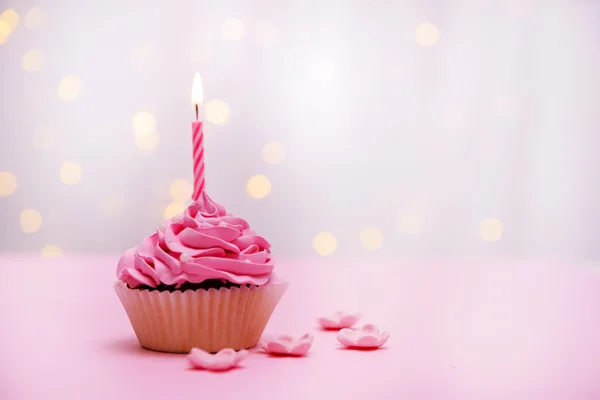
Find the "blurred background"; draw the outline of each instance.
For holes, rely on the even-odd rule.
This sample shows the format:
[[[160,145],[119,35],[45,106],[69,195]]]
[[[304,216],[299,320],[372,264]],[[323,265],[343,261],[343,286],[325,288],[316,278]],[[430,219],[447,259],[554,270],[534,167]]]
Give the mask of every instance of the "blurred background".
[[[179,213],[189,202],[192,177],[191,123],[195,114],[190,100],[193,74],[198,70],[203,78],[207,190],[211,197],[245,219],[272,242],[276,256],[350,257],[560,257],[589,261],[599,258],[600,206],[598,149],[600,145],[600,5],[591,0],[386,1],[382,0],[311,1],[125,1],[1,0],[0,17],[0,252],[35,252],[51,258],[77,252],[121,252],[154,231],[163,219]]]

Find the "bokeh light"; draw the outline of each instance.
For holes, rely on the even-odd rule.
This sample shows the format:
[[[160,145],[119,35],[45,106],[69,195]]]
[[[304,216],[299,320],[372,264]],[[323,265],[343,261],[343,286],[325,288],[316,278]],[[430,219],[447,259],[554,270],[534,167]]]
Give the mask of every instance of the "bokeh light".
[[[204,113],[205,119],[214,124],[219,125],[224,125],[228,123],[231,117],[231,109],[224,101],[220,100],[209,100],[204,106]]]
[[[419,45],[425,47],[431,47],[437,44],[439,40],[440,36],[438,28],[434,25],[430,23],[421,23],[416,30],[416,40]]]
[[[173,200],[177,202],[182,203],[190,199],[192,195],[193,190],[193,186],[191,182],[185,179],[177,179],[173,181],[169,187],[169,194]]]
[[[146,151],[151,151],[157,148],[159,141],[159,135],[156,131],[147,136],[135,135],[135,145],[140,149]]]
[[[157,125],[156,120],[153,114],[145,111],[141,111],[134,114],[132,120],[132,126],[134,134],[138,136],[149,136],[153,134],[156,130]]]
[[[48,149],[54,146],[55,142],[55,139],[50,128],[46,125],[40,123],[35,129],[33,137],[33,143],[35,148],[40,149]]]
[[[407,212],[400,215],[398,219],[398,225],[401,231],[406,234],[413,235],[421,232],[422,228],[422,219],[418,212]]]
[[[23,232],[28,233],[33,233],[39,231],[42,225],[42,216],[38,211],[33,209],[27,208],[22,211],[20,217],[20,224]]]
[[[482,239],[486,241],[493,242],[497,241],[501,239],[503,234],[503,226],[502,222],[498,219],[494,218],[485,218],[480,225],[480,234]]]
[[[46,15],[45,11],[41,8],[36,6],[30,9],[27,14],[25,18],[25,28],[32,30],[38,30],[43,28],[46,22]]]
[[[285,154],[285,150],[283,144],[279,142],[272,141],[267,143],[262,150],[262,157],[265,162],[269,164],[275,164],[273,165],[279,164],[283,161]]]
[[[62,164],[60,170],[60,178],[63,184],[72,185],[78,184],[82,180],[82,173],[83,171],[81,166],[78,162],[70,160],[72,161],[67,161]]]
[[[64,253],[61,247],[57,245],[53,244],[47,244],[49,245],[45,245],[42,249],[42,256],[48,258],[54,258],[61,257],[65,254]]]
[[[236,18],[228,18],[222,25],[221,30],[223,35],[227,41],[234,42],[241,40],[244,36],[245,30],[244,23],[240,20]]]
[[[156,131],[157,125],[156,119],[152,113],[145,111],[141,111],[134,114],[132,118],[132,127],[134,134],[135,142],[135,146],[149,154],[158,147],[159,139],[159,135]]]
[[[255,175],[250,178],[247,183],[247,192],[249,196],[256,199],[260,199],[266,197],[270,193],[271,189],[271,182],[266,176],[262,175]]]
[[[518,216],[533,209],[543,216],[555,209],[572,208],[580,197],[593,199],[582,206],[580,215],[594,215],[593,185],[582,186],[594,173],[594,134],[599,126],[593,112],[598,65],[597,40],[588,21],[565,4],[557,8],[557,24],[544,24],[543,11],[532,6],[523,31],[508,16],[509,6],[520,10],[532,0],[507,0],[487,13],[495,19],[491,25],[462,7],[449,6],[450,19],[418,5],[408,10],[390,31],[378,25],[394,7],[367,7],[372,16],[353,38],[340,36],[334,21],[310,32],[296,32],[290,23],[310,23],[310,16],[288,16],[284,9],[222,8],[211,22],[184,29],[176,27],[165,37],[164,13],[150,12],[140,21],[156,32],[131,29],[118,35],[110,30],[124,21],[80,7],[82,23],[92,21],[95,29],[80,37],[69,13],[50,2],[5,2],[0,12],[0,49],[6,69],[3,92],[10,109],[0,123],[5,145],[0,171],[0,203],[6,210],[7,239],[4,248],[41,250],[46,243],[58,243],[68,251],[119,250],[119,239],[135,242],[135,226],[125,227],[122,237],[80,244],[72,231],[51,238],[62,222],[61,209],[72,206],[68,196],[92,199],[87,206],[97,219],[138,212],[139,191],[123,188],[123,182],[144,184],[135,178],[145,173],[151,181],[164,179],[159,194],[148,192],[155,220],[159,219],[169,202],[175,210],[188,203],[192,192],[190,121],[194,118],[187,91],[194,71],[204,73],[209,101],[201,108],[206,140],[214,132],[205,153],[216,181],[231,180],[217,188],[216,201],[231,202],[232,211],[261,224],[261,207],[279,203],[297,207],[303,199],[285,188],[291,184],[299,193],[327,190],[327,207],[342,206],[342,213],[362,207],[368,211],[349,219],[319,226],[307,218],[279,251],[297,253],[300,241],[311,254],[310,241],[319,230],[331,230],[341,241],[336,256],[375,247],[392,253],[398,240],[408,242],[407,254],[430,248],[441,256],[460,248],[468,255],[490,249],[509,255],[515,249],[504,242],[521,243],[524,252],[551,251],[558,242],[566,253],[580,251],[576,245],[593,231],[584,217],[574,222],[565,214],[543,222],[554,235]],[[43,238],[20,235],[19,213],[28,206],[43,212]],[[445,246],[441,238],[454,220],[466,225],[468,231],[456,230],[456,246]],[[416,207],[409,199],[421,189],[431,197],[429,206]],[[553,166],[567,185],[549,185],[542,179]],[[56,189],[56,196],[39,203],[35,188]],[[364,11],[355,3],[346,10],[351,21]],[[170,70],[178,79],[152,81],[152,77]],[[356,184],[369,186],[363,197],[351,195]],[[137,74],[128,62],[132,55],[137,64],[149,67]],[[536,71],[534,84],[522,78],[520,71]],[[455,209],[455,203],[469,197],[473,207]],[[380,190],[388,183],[401,188],[382,196]],[[272,232],[280,215],[262,222]],[[401,47],[408,42],[408,51],[390,51],[390,42]],[[330,106],[326,112],[315,109],[323,98]],[[108,231],[123,222],[115,219],[102,228]],[[564,63],[553,65],[555,54],[564,54]],[[254,204],[247,211],[238,208],[245,202]],[[77,215],[83,205],[75,204],[71,214]],[[82,166],[86,166],[86,181],[82,180]],[[379,228],[362,232],[368,224]],[[472,210],[483,210],[473,220]],[[96,168],[104,159],[108,168]],[[547,41],[558,49],[547,50]],[[509,230],[503,239],[503,223]]]
[[[180,214],[185,211],[186,207],[186,205],[182,203],[176,202],[172,202],[166,206],[163,212],[163,219],[170,219],[175,216]]]
[[[12,31],[9,24],[6,22],[2,20],[0,20],[0,45],[5,43],[10,35]]]
[[[360,241],[363,248],[370,250],[374,250],[378,249],[382,247],[384,238],[383,234],[379,228],[372,226],[368,226],[370,227],[365,228],[360,235]]]
[[[104,197],[102,205],[102,209],[104,214],[111,217],[118,217],[123,215],[125,207],[125,202],[122,196],[115,194],[111,194],[113,195],[108,195]]]
[[[81,82],[79,78],[72,75],[68,75],[62,79],[59,85],[58,92],[58,96],[60,100],[67,101],[74,101],[79,97],[82,90],[81,86]]]
[[[38,72],[42,70],[44,66],[44,57],[42,53],[39,49],[33,49],[29,50],[22,59],[22,67],[25,71],[30,72]]]
[[[269,47],[275,45],[277,41],[277,30],[272,24],[268,23],[260,23],[256,25],[255,31],[256,39],[257,44],[263,47]]]
[[[20,19],[20,18],[17,12],[13,9],[7,9],[1,14],[0,15],[0,21],[4,22],[8,27],[9,29],[9,34],[13,32],[17,27],[19,23]]]
[[[17,180],[16,176],[9,172],[4,171],[0,171],[0,197],[6,197],[12,195],[16,191],[17,185]]]
[[[313,248],[319,255],[323,256],[327,256],[331,255],[336,251],[337,247],[337,239],[332,233],[328,232],[320,232],[313,238],[312,243]]]

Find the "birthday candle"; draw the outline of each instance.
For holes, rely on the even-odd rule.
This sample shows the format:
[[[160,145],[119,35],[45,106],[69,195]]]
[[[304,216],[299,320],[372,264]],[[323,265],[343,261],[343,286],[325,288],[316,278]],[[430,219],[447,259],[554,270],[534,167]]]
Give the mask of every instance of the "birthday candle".
[[[192,103],[195,107],[196,116],[196,120],[192,122],[193,161],[194,183],[194,188],[192,200],[197,201],[205,187],[204,166],[203,124],[203,123],[199,118],[199,105],[201,105],[203,101],[203,94],[202,81],[200,76],[197,72],[194,77],[192,91]]]

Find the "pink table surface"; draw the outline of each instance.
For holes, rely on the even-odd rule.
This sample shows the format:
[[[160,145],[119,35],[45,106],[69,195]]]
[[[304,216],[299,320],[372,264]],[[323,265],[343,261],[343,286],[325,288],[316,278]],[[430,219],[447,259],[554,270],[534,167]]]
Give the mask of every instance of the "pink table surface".
[[[77,256],[48,260],[32,256],[0,256],[0,295],[0,399],[287,399],[337,398],[346,399],[474,399],[479,400],[600,399],[600,271],[580,266],[538,261],[475,262],[349,261],[279,261],[279,272],[293,283],[269,323],[266,333],[315,333],[315,341],[310,356],[300,359],[275,358],[253,351],[240,368],[223,374],[189,369],[184,356],[156,353],[140,348],[112,286],[117,256]],[[364,322],[372,322],[393,333],[385,348],[366,352],[341,349],[334,334],[317,330],[314,317],[338,309],[359,311],[365,314]]]

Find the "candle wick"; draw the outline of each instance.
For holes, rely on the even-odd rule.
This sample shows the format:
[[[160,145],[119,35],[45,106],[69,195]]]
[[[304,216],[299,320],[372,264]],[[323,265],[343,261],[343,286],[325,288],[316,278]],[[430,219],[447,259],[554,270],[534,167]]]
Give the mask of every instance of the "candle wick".
[[[195,104],[195,106],[196,120],[200,119],[199,118],[199,113],[198,104]]]

